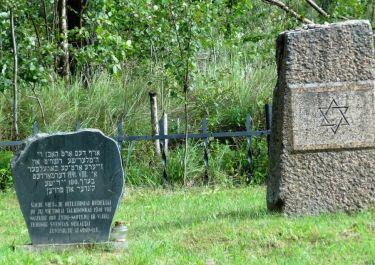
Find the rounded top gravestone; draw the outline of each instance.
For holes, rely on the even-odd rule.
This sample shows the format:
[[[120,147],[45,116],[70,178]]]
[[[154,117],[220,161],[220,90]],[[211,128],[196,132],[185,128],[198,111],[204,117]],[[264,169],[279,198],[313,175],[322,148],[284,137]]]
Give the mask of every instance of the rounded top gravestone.
[[[122,163],[120,153],[116,142],[98,130],[88,129],[72,133],[40,134],[27,140],[24,148],[12,159],[12,173],[19,203],[28,228],[31,239],[33,244],[46,244],[92,242],[102,242],[108,240],[113,217],[123,190],[124,181]]]

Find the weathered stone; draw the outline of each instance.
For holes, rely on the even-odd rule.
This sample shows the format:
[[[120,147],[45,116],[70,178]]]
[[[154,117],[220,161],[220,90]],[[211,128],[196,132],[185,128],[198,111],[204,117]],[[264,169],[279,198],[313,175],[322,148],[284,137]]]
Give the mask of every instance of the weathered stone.
[[[353,211],[375,205],[375,127],[373,53],[373,41],[371,25],[366,21],[349,21],[328,25],[321,25],[301,30],[285,32],[278,37],[277,44],[278,79],[273,98],[273,119],[270,149],[270,160],[267,197],[268,208],[293,215],[312,214],[323,212],[333,212],[338,210]]]
[[[74,133],[60,133],[51,135],[41,134],[27,140],[24,148],[12,159],[12,170],[14,183],[21,209],[27,225],[31,239],[33,244],[89,243],[108,241],[112,220],[123,190],[123,172],[121,158],[117,144],[98,130],[82,130]]]

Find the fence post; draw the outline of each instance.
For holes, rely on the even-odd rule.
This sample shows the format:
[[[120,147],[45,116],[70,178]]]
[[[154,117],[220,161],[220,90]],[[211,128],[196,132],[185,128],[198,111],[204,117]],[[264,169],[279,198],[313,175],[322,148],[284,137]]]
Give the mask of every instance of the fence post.
[[[162,178],[162,182],[163,188],[165,188],[167,184],[167,159],[165,151],[165,140],[164,135],[165,137],[164,126],[164,120],[162,117],[159,122],[159,131],[160,129],[159,136],[163,138],[161,139],[160,140],[160,148],[162,157],[163,173]]]
[[[208,161],[208,136],[207,121],[205,116],[202,120],[202,131],[204,135],[204,164],[205,168],[204,183],[206,185],[208,185],[209,180],[208,169],[209,164]]]
[[[153,136],[157,136],[159,132],[158,123],[158,116],[157,99],[156,95],[158,95],[154,92],[149,92],[150,100],[151,119],[152,135]],[[155,147],[155,151],[157,155],[160,155],[161,153],[159,139],[155,139],[157,140],[154,140]]]
[[[124,121],[120,120],[117,125],[117,132],[118,134],[117,139],[118,147],[121,155],[122,147],[122,143],[124,138],[123,133],[123,122]]]
[[[176,125],[177,129],[176,127],[177,133],[178,134],[180,134],[180,119],[178,116],[176,122],[177,123]]]
[[[163,122],[164,135],[168,135],[168,114],[164,111],[162,116]],[[168,154],[168,139],[165,139],[164,142],[164,151],[167,156]]]
[[[78,119],[76,122],[75,129],[76,131],[80,130],[81,126],[81,123]]]
[[[38,122],[36,121],[34,121],[32,129],[32,134],[35,135],[39,133],[39,129]]]
[[[267,138],[268,154],[270,150],[270,136],[271,138],[270,132],[272,125],[272,105],[268,104],[266,104],[265,107],[266,125],[266,130],[268,131]]]
[[[250,184],[251,180],[252,180],[254,172],[253,171],[253,161],[252,142],[252,133],[251,128],[252,130],[252,120],[250,114],[248,114],[246,118],[246,130],[248,134],[247,139],[247,145],[248,149],[247,153],[248,159],[247,157],[248,163],[248,168],[249,166],[248,173],[248,174],[246,178],[246,184]]]
[[[123,129],[123,121],[124,120],[120,119],[117,125],[117,143],[120,154],[121,160],[122,165],[124,173],[124,184],[126,180],[126,167],[124,164],[124,160],[122,154],[122,144],[124,140]],[[125,195],[125,191],[123,191],[123,196]]]

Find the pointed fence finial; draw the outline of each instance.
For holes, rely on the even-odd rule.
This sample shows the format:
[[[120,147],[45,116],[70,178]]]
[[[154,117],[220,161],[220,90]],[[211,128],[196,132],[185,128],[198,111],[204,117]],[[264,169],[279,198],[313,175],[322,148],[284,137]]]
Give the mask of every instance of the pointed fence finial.
[[[81,123],[78,119],[76,122],[75,129],[76,131],[80,130],[81,126]]]
[[[39,129],[38,122],[35,120],[33,124],[32,131],[33,135],[35,135],[39,133]]]

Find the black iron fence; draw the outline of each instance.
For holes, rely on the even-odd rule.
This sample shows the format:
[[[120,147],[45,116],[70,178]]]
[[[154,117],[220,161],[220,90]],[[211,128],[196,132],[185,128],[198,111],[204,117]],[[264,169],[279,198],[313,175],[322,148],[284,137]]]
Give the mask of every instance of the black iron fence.
[[[252,120],[250,115],[248,114],[246,118],[245,131],[225,132],[209,132],[206,118],[203,118],[201,124],[201,133],[175,134],[167,134],[164,130],[164,118],[160,119],[159,124],[159,135],[151,136],[128,136],[123,133],[123,121],[120,121],[117,126],[117,136],[112,137],[118,144],[120,150],[121,150],[124,142],[141,141],[152,141],[159,140],[160,144],[161,156],[163,168],[162,179],[162,185],[166,186],[168,182],[167,167],[168,158],[165,147],[167,140],[186,139],[203,139],[204,153],[203,155],[205,171],[203,183],[207,184],[209,179],[208,171],[209,167],[209,138],[216,138],[241,137],[246,137],[247,141],[247,149],[248,173],[245,182],[250,183],[254,173],[253,167],[254,168],[252,144],[252,138],[260,136],[267,136],[268,149],[269,148],[269,144],[271,132],[272,110],[272,106],[266,103],[265,108],[265,114],[266,128],[263,130],[252,130]],[[16,147],[22,145],[25,141],[2,141],[0,144],[0,149],[10,147]],[[33,125],[33,135],[39,133],[39,129],[36,121]],[[81,128],[81,123],[78,120],[74,129],[78,130]]]

